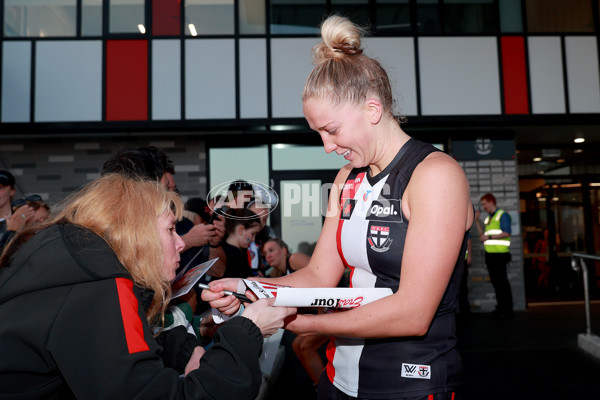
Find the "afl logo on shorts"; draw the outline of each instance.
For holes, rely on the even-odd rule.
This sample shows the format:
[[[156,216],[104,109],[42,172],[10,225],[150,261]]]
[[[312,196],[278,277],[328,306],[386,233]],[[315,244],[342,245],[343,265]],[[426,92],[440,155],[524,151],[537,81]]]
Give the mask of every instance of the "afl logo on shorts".
[[[371,249],[377,252],[383,252],[388,251],[393,241],[389,236],[390,231],[390,227],[378,226],[372,225],[369,229],[369,233],[367,239]]]

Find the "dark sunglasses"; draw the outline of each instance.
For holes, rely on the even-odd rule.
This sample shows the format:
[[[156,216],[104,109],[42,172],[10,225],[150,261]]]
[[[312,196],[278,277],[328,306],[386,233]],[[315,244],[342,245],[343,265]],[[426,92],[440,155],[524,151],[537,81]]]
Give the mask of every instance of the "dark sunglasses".
[[[43,198],[39,195],[35,194],[34,195],[30,195],[24,198],[22,198],[12,201],[11,204],[13,211],[16,209],[25,205],[29,202],[34,202],[43,200],[41,199]]]

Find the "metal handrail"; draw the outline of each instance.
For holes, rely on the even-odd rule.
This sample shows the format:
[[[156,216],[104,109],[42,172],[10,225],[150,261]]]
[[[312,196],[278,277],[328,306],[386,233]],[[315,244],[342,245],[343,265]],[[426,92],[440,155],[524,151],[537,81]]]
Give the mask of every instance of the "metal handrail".
[[[571,265],[574,270],[577,271],[581,270],[583,274],[584,296],[585,302],[586,324],[587,324],[586,333],[587,335],[591,335],[591,320],[590,305],[589,284],[588,271],[587,266],[584,260],[600,261],[600,256],[597,256],[579,253],[573,253],[571,257]],[[578,264],[576,259],[579,259],[579,264]]]

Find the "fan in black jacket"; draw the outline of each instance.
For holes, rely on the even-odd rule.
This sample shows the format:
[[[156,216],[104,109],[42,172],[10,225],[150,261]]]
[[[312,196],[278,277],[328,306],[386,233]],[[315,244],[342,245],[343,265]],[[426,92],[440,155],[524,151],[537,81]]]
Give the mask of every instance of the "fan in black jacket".
[[[262,349],[262,332],[251,319],[242,316],[231,319],[216,332],[215,343],[201,359],[200,366],[182,378],[180,373],[197,343],[176,330],[164,336],[164,347],[158,344],[147,321],[148,308],[156,297],[152,290],[135,280],[117,256],[110,232],[100,236],[89,229],[62,220],[54,221],[24,242],[17,236],[11,245],[18,248],[11,253],[11,246],[0,261],[0,353],[0,398],[81,399],[254,399],[262,382],[258,359]],[[167,195],[154,183],[128,180],[139,186],[149,186],[166,198],[177,196]],[[119,184],[125,182],[124,178],[116,178]],[[104,177],[99,180],[116,179]]]

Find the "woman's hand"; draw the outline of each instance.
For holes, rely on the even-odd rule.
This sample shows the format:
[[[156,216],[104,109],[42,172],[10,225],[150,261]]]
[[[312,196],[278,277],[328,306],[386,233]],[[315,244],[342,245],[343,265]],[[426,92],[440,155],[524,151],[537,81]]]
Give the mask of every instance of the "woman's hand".
[[[254,322],[261,331],[263,337],[268,337],[277,332],[277,330],[283,327],[285,318],[296,313],[298,308],[288,307],[274,307],[273,304],[275,300],[273,297],[269,299],[262,299],[257,301],[246,307],[241,316],[248,318]]]
[[[205,351],[203,347],[199,346],[198,346],[196,347],[195,347],[191,356],[185,368],[184,372],[186,376],[190,372],[194,370],[199,368],[200,362],[201,357],[204,355]]]
[[[250,297],[251,291],[246,291],[246,287],[242,279],[236,278],[227,278],[209,282],[210,290],[202,290],[201,299],[209,303],[211,307],[226,315],[233,315],[239,310],[241,303],[235,296],[231,295],[228,296],[222,291],[227,290],[239,293],[244,293],[249,297],[253,299],[257,298],[252,294]]]
[[[21,231],[26,224],[34,215],[35,211],[32,207],[28,205],[24,205],[16,209],[14,213],[7,220],[7,230],[9,230],[17,232]]]

